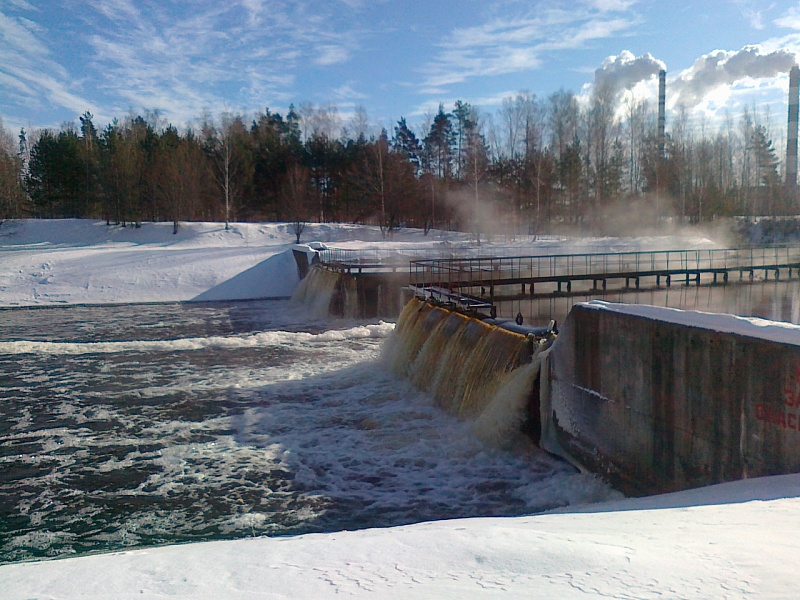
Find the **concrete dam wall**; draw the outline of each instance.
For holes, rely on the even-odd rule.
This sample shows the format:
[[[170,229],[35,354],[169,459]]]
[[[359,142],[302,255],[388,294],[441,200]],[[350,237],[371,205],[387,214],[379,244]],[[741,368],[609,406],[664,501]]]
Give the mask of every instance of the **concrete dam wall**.
[[[647,307],[596,302],[574,306],[548,356],[542,391],[542,446],[608,479],[626,493],[636,495],[667,492],[732,480],[800,471],[800,327],[726,315],[713,315]]]
[[[371,273],[355,275],[338,271],[316,263],[308,268],[293,296],[293,300],[305,302],[316,316],[323,317],[330,315],[349,318],[393,317],[399,314],[405,301],[405,295],[401,289],[408,283],[408,272]]]

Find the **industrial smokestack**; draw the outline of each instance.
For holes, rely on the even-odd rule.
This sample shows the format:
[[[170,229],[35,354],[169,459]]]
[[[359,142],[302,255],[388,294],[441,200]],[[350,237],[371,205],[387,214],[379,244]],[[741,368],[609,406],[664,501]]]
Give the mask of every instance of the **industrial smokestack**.
[[[665,155],[665,123],[666,119],[665,114],[666,92],[666,70],[659,70],[659,85],[658,108],[658,143],[660,156],[663,158]]]
[[[790,69],[790,83],[788,103],[788,123],[785,180],[787,188],[796,188],[797,184],[798,154],[798,110],[800,102],[798,94],[798,83],[800,79],[800,68],[796,65]]]

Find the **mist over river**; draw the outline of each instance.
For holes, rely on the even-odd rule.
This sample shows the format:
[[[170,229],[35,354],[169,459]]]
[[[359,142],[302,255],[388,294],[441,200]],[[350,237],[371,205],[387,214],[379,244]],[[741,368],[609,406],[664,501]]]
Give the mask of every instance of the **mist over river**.
[[[382,345],[390,341],[393,323],[310,320],[304,307],[282,300],[234,303],[94,306],[2,310],[0,321],[0,562],[16,562],[190,541],[335,531],[470,516],[527,514],[616,496],[599,481],[544,453],[521,436],[502,449],[482,441],[473,422],[448,416],[431,399],[392,374],[381,359]]]

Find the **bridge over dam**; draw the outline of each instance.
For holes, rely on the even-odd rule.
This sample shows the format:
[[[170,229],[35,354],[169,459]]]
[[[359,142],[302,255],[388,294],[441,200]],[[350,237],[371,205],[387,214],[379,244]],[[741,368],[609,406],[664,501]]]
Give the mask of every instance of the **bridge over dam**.
[[[493,303],[497,300],[539,295],[546,296],[573,292],[573,284],[588,283],[592,292],[608,289],[609,283],[624,281],[624,287],[640,289],[645,284],[670,287],[674,280],[700,285],[702,278],[711,278],[713,283],[728,283],[730,274],[738,274],[738,280],[754,280],[757,273],[766,278],[780,279],[782,273],[789,277],[800,271],[800,246],[774,246],[774,247],[603,253],[587,253],[539,256],[512,256],[415,260],[411,262],[412,285],[420,294],[446,297],[454,291],[464,291],[459,296],[479,298],[481,302]]]
[[[413,251],[384,253],[376,251],[326,249],[315,255],[313,261],[329,273],[325,276],[316,275],[312,287],[324,280],[321,305],[330,299],[330,312],[355,317],[396,316],[410,295],[433,300],[464,311],[479,311],[492,316],[521,317],[525,322],[542,325],[553,319],[564,320],[574,299],[608,298],[633,303],[644,303],[681,308],[697,308],[700,300],[689,301],[678,293],[668,294],[671,288],[692,286],[705,292],[709,299],[703,305],[708,311],[752,313],[742,303],[740,291],[726,294],[734,298],[718,300],[720,293],[713,288],[734,283],[785,282],[800,273],[800,246],[770,246],[743,248],[531,255],[503,255],[510,249],[492,248],[493,256],[446,256],[446,250],[426,249],[424,257]],[[297,257],[301,278],[309,269],[307,254]]]

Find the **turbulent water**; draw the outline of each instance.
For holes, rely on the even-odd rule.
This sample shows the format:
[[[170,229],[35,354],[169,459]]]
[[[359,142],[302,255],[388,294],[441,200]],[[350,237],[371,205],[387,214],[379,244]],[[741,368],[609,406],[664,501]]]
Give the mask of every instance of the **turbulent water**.
[[[187,541],[342,530],[475,515],[514,515],[607,497],[612,492],[592,478],[553,458],[520,438],[512,449],[490,446],[475,433],[475,423],[446,415],[432,399],[391,374],[380,353],[394,325],[380,322],[308,321],[305,309],[285,301],[247,303],[76,307],[0,311],[0,562],[13,562]]]

